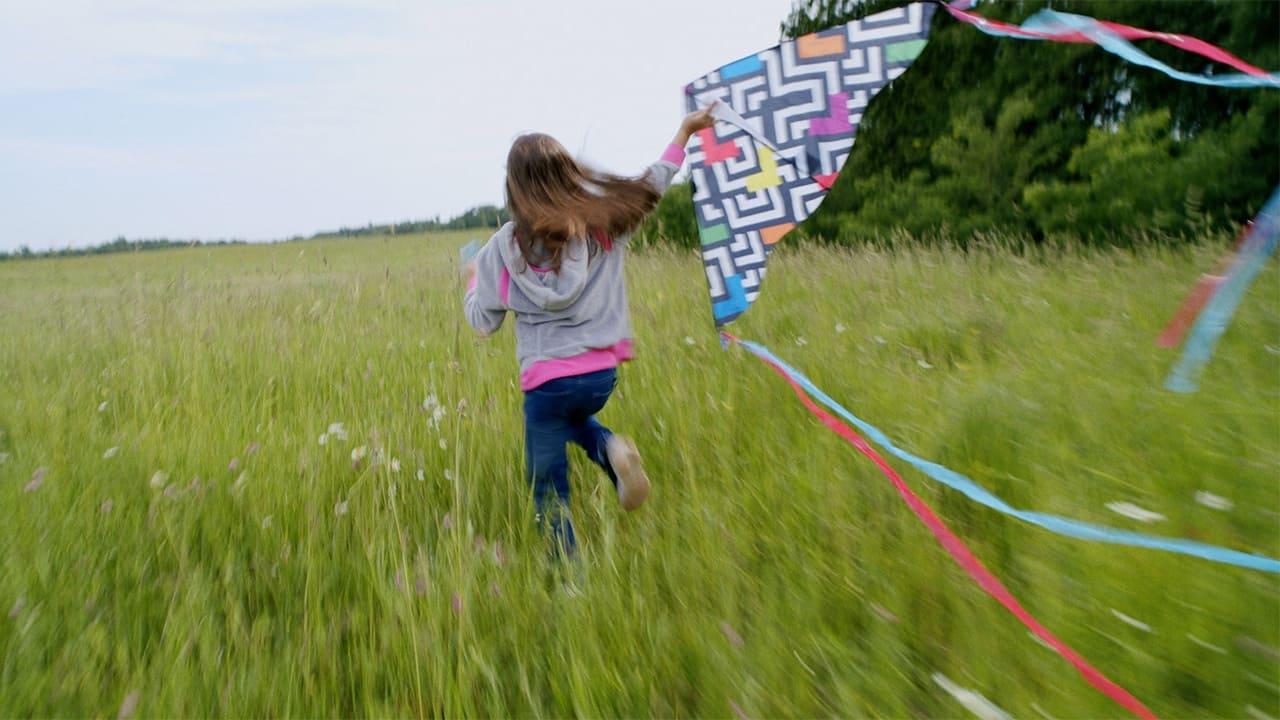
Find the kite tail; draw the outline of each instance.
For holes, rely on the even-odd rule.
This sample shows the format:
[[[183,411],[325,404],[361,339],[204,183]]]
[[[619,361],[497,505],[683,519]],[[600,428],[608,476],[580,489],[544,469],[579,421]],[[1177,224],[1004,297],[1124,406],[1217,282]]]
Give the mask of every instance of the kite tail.
[[[1277,187],[1252,224],[1226,277],[1208,300],[1192,327],[1181,357],[1165,381],[1165,389],[1185,393],[1194,392],[1198,387],[1198,378],[1203,368],[1212,357],[1216,344],[1224,333],[1244,295],[1268,258],[1275,252],[1280,234],[1280,187]]]
[[[761,355],[756,356],[787,381],[806,408],[830,429],[875,463],[892,484],[911,510],[926,526],[948,553],[984,591],[994,598],[1030,630],[1071,664],[1093,686],[1137,717],[1151,719],[1157,717],[1141,701],[1109,679],[1072,648],[1058,638],[1025,609],[1006,587],[992,574],[970,550],[905,483],[892,467],[851,428],[818,406],[806,393],[802,385],[781,366]],[[740,342],[738,338],[728,333],[721,333],[727,341]]]
[[[991,36],[1070,43],[1093,43],[1131,63],[1157,70],[1177,80],[1211,86],[1236,88],[1255,87],[1280,88],[1280,76],[1248,63],[1222,48],[1191,36],[1155,31],[1099,20],[1088,16],[1059,12],[1049,9],[1038,11],[1020,26],[987,18],[969,11],[973,0],[955,0],[939,3],[951,16]],[[1156,40],[1235,69],[1240,74],[1206,75],[1179,71],[1145,53],[1128,41],[1139,39]]]

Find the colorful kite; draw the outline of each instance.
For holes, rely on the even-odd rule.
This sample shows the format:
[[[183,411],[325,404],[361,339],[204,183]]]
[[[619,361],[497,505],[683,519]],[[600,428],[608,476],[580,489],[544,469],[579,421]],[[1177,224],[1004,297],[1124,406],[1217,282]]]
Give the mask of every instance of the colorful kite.
[[[924,48],[935,8],[932,4],[914,3],[777,45],[727,65],[693,82],[686,89],[689,110],[716,105],[716,117],[725,121],[698,133],[689,146],[694,205],[716,325],[724,325],[742,314],[758,296],[770,249],[818,207],[847,159],[863,114],[874,96],[907,69]]]

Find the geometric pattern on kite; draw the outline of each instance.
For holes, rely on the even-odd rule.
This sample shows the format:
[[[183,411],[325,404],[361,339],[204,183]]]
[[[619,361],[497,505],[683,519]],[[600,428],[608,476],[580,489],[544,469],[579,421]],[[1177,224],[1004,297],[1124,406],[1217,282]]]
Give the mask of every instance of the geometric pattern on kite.
[[[694,81],[686,89],[689,111],[721,102],[729,107],[731,120],[696,133],[689,146],[690,178],[694,188],[693,201],[716,326],[723,326],[741,315],[757,299],[771,247],[818,208],[847,159],[863,114],[874,96],[909,67],[925,46],[935,5],[914,3],[785,42],[722,67]]]

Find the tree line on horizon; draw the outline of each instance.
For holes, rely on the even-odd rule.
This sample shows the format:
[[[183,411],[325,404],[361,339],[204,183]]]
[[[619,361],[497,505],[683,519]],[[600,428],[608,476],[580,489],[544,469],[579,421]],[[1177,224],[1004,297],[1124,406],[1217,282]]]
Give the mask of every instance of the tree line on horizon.
[[[1280,94],[1271,89],[1223,89],[1182,83],[1148,68],[1136,67],[1095,46],[992,38],[937,11],[927,47],[910,70],[879,94],[864,118],[849,159],[821,208],[796,231],[802,238],[842,244],[886,240],[900,234],[963,243],[976,234],[1010,235],[1035,241],[1061,236],[1089,243],[1129,244],[1143,237],[1182,238],[1239,225],[1256,213],[1280,179]],[[1267,70],[1280,69],[1280,3],[1212,0],[1113,3],[1105,0],[1018,0],[978,5],[979,13],[1017,24],[1044,7],[1156,30],[1197,36]],[[782,37],[792,38],[901,5],[901,0],[814,0],[797,4],[781,26]],[[640,233],[641,242],[666,241],[689,247],[699,245],[688,184],[672,188]],[[1158,42],[1142,40],[1140,48],[1170,65],[1191,72],[1231,71]]]

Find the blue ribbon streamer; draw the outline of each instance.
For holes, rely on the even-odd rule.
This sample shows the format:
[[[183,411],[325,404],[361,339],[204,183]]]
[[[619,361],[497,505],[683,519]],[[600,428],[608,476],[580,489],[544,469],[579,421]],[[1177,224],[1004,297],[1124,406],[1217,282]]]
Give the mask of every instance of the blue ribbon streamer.
[[[1106,29],[1091,17],[1046,9],[1038,12],[1026,20],[1020,27],[1026,31],[1053,34],[1071,31],[1082,33],[1103,49],[1114,54],[1131,63],[1154,69],[1180,81],[1204,85],[1229,88],[1254,88],[1261,87],[1280,88],[1280,75],[1273,73],[1262,76],[1233,73],[1218,75],[1204,75],[1180,71],[1150,56],[1125,39]],[[1028,40],[1044,40],[1047,38],[1037,38],[1014,34],[989,25],[974,24],[976,28],[988,35]]]
[[[1280,560],[1188,540],[1163,538],[1042,513],[1017,509],[962,474],[898,448],[883,432],[855,416],[818,388],[799,371],[783,361],[762,345],[747,340],[736,340],[748,351],[781,367],[814,398],[860,430],[889,453],[908,463],[932,479],[963,494],[975,502],[1002,513],[1061,535],[1085,540],[1159,550],[1202,558],[1214,562],[1280,574]]]
[[[1165,381],[1165,388],[1182,394],[1197,391],[1199,374],[1212,357],[1217,342],[1224,333],[1244,295],[1270,255],[1275,252],[1280,234],[1280,187],[1278,187],[1255,219],[1253,225],[1225,279],[1196,319],[1179,360]]]

